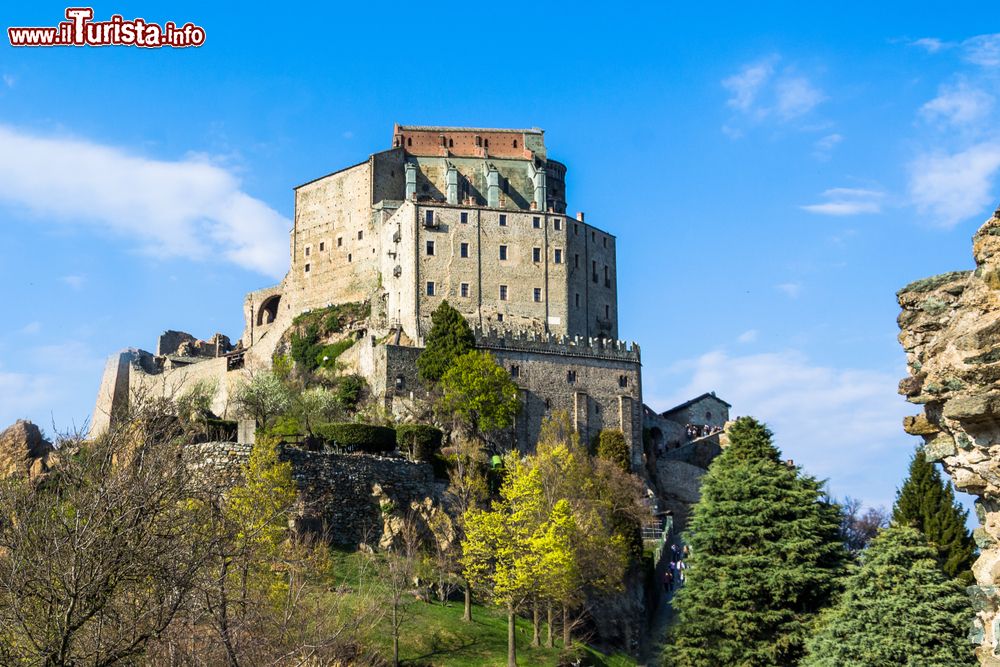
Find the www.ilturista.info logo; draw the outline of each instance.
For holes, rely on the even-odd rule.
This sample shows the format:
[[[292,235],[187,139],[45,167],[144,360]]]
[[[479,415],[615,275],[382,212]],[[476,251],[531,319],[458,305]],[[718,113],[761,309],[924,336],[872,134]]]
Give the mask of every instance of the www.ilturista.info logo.
[[[120,15],[112,15],[109,21],[93,22],[94,10],[88,7],[72,7],[65,10],[66,20],[53,27],[9,27],[7,30],[11,46],[17,47],[86,46],[134,46],[146,48],[171,47],[179,48],[200,46],[205,43],[206,34],[204,29],[189,22],[179,27],[173,22],[166,22],[163,26],[148,22],[141,18],[126,20]]]

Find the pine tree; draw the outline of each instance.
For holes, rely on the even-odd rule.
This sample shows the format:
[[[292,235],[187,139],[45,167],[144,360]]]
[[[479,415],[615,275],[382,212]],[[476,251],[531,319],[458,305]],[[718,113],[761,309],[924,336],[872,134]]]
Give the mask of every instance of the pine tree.
[[[935,465],[927,460],[923,452],[918,450],[911,461],[908,478],[897,492],[897,499],[893,511],[893,523],[917,528],[936,549],[938,563],[947,575],[968,584],[972,583],[971,567],[975,557],[975,544],[966,526],[968,513],[956,502],[951,484],[943,481],[940,472]]]
[[[666,664],[681,667],[715,667],[719,665],[761,666],[792,665],[800,660],[817,615],[839,590],[839,578],[847,558],[839,533],[839,508],[825,501],[820,482],[782,462],[766,426],[748,416],[737,420],[730,430],[730,444],[712,464],[703,479],[700,502],[694,507],[690,527],[685,537],[691,548],[684,585],[674,597],[675,618],[666,652]]]
[[[420,377],[431,382],[438,382],[454,361],[474,348],[475,337],[464,317],[445,300],[434,311],[431,316],[431,328],[427,336],[425,348],[418,357],[416,364]]]
[[[947,577],[937,566],[935,551],[920,532],[907,526],[895,525],[882,531],[862,555],[862,565],[847,579],[845,592],[837,605],[823,615],[821,629],[808,645],[809,656],[802,663],[803,667],[840,667],[847,665],[870,667],[895,667],[901,665],[928,667],[959,667],[976,665],[973,648],[964,637],[973,611],[960,583]]]

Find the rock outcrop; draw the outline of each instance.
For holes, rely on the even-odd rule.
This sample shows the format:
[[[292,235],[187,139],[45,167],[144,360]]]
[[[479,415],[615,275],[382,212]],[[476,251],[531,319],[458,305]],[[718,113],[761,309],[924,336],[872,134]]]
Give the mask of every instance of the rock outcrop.
[[[972,241],[976,270],[943,274],[914,282],[896,294],[902,310],[898,320],[901,331],[899,339],[906,352],[910,376],[900,382],[899,391],[911,402],[923,406],[923,413],[905,418],[903,426],[907,433],[923,437],[928,460],[940,461],[958,489],[978,496],[976,510],[981,525],[974,534],[982,553],[972,568],[978,585],[970,589],[976,613],[970,638],[979,645],[976,652],[982,665],[1000,667],[1000,210],[978,230]]]
[[[44,439],[38,426],[27,420],[18,420],[0,434],[0,478],[5,478],[15,474],[33,477],[48,472],[50,459],[54,449],[51,443]]]

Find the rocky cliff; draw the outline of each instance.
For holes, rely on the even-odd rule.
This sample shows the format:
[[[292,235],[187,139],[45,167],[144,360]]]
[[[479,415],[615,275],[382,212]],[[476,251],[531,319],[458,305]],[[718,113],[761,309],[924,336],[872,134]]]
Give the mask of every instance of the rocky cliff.
[[[976,651],[982,665],[1000,667],[1000,484],[1000,209],[975,233],[972,246],[977,269],[939,275],[914,282],[898,292],[897,297],[902,310],[898,320],[901,331],[899,339],[906,352],[910,376],[900,381],[900,392],[911,402],[923,406],[923,412],[904,420],[905,431],[923,437],[928,460],[940,461],[958,489],[978,496],[976,507],[981,526],[974,533],[982,552],[973,568],[978,585],[970,589],[976,613],[970,638],[981,646]]]

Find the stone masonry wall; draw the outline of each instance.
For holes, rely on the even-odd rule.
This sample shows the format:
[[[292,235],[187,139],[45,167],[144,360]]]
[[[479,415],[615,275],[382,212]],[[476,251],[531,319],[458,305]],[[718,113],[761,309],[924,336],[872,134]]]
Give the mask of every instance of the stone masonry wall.
[[[383,509],[404,511],[413,503],[422,503],[429,498],[436,501],[438,494],[431,465],[401,459],[359,454],[343,455],[330,452],[311,452],[285,446],[280,452],[280,457],[292,463],[293,477],[300,492],[294,519],[297,530],[314,532],[324,535],[331,543],[352,546],[362,543],[377,544],[383,534]],[[204,474],[206,480],[219,487],[229,487],[241,481],[243,468],[249,457],[252,445],[220,442],[211,442],[191,446],[189,450],[189,465]],[[379,504],[391,501],[391,507]]]
[[[904,419],[904,430],[925,440],[924,450],[929,460],[941,462],[959,490],[979,496],[975,509],[981,525],[973,532],[982,552],[972,568],[978,585],[970,588],[976,612],[971,638],[978,644],[977,655],[983,666],[1000,667],[1000,210],[975,233],[972,246],[977,269],[940,275],[914,282],[898,292],[900,341],[906,352],[909,376],[900,382],[900,391],[910,402],[924,407],[921,413]]]

